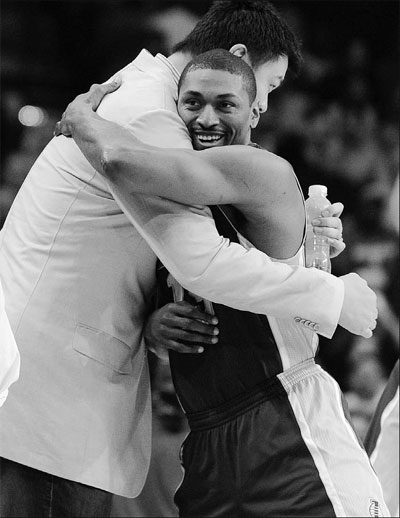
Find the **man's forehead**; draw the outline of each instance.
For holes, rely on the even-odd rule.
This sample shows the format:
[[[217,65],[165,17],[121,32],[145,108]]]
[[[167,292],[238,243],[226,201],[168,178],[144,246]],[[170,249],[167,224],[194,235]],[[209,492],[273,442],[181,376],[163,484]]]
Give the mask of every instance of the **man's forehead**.
[[[195,69],[188,72],[183,81],[181,87],[181,91],[192,90],[198,91],[203,88],[212,89],[218,91],[224,89],[226,94],[237,94],[237,91],[243,87],[243,80],[242,75],[234,74],[226,70],[217,70],[209,68]]]

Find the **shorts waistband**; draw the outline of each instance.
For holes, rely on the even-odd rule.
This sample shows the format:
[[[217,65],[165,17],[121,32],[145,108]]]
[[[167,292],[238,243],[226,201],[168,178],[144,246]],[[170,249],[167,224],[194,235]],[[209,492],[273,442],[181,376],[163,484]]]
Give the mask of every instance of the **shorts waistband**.
[[[296,384],[313,375],[316,373],[321,371],[321,367],[315,363],[314,359],[311,358],[300,363],[295,365],[279,374],[277,376],[281,383],[287,393],[289,393]]]
[[[277,375],[267,379],[250,390],[216,407],[198,412],[190,413],[186,414],[191,431],[202,431],[222,425],[239,416],[268,400],[278,397],[286,397],[291,387],[317,371],[321,368],[316,365],[313,359],[309,359]]]
[[[275,376],[268,379],[251,390],[244,393],[216,407],[199,412],[189,413],[186,414],[191,431],[201,431],[219,426],[228,422],[238,416],[257,406],[263,402],[279,396],[287,396],[286,392],[278,378]]]

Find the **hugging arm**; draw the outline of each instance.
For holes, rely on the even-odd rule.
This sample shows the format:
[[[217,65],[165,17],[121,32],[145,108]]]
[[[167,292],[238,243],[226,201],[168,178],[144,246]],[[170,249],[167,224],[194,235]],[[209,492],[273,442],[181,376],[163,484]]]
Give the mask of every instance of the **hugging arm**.
[[[113,177],[130,176],[137,167],[128,162],[134,154],[147,172],[149,146],[145,147],[128,130],[101,118],[93,110],[93,99],[85,93],[72,102],[57,129],[58,134],[72,135],[86,157],[103,174],[110,174],[108,181],[115,198],[135,226],[174,277],[187,289],[206,299],[239,309],[288,318],[301,317],[318,323],[320,334],[331,338],[338,322],[352,332],[370,337],[376,316],[371,292],[364,281],[354,274],[339,279],[324,272],[274,263],[266,255],[255,249],[247,250],[237,244],[228,242],[219,236],[210,217],[201,217],[192,210],[188,212],[174,206],[167,218],[162,212],[149,220],[143,221],[137,207],[144,207],[147,214],[153,211],[156,200],[131,195],[131,189],[140,189],[139,192],[149,193],[148,189],[153,189],[146,174],[138,181],[135,170],[134,181],[142,184],[138,187],[118,184]],[[197,166],[210,174],[216,164],[203,164],[202,152],[153,149],[158,159],[162,159],[164,171],[177,167],[180,175],[185,174],[185,168],[192,169],[192,157],[196,160]],[[170,112],[171,132],[177,116]],[[137,153],[131,149],[137,144],[139,148]],[[122,166],[127,174],[119,174]],[[228,202],[217,197],[218,202]],[[123,154],[118,158],[117,149]],[[182,160],[177,166],[175,160]],[[168,158],[164,161],[164,152]]]
[[[242,146],[233,146],[200,152],[178,149],[163,149],[147,145],[126,129],[98,116],[95,111],[105,94],[114,90],[120,85],[118,79],[112,83],[92,86],[89,93],[78,96],[68,107],[57,127],[56,134],[73,135],[76,142],[94,168],[112,184],[113,188],[125,193],[141,193],[149,195],[159,195],[186,204],[198,204],[209,205],[230,203],[235,204],[262,204],[274,210],[278,199],[281,208],[285,202],[287,209],[282,212],[295,220],[297,216],[287,211],[293,211],[298,199],[291,167],[285,160],[270,153]],[[342,224],[340,218],[343,208],[342,203],[333,203],[316,223],[316,231],[326,236],[330,243],[331,257],[335,257],[346,248],[342,238]]]
[[[284,198],[289,207],[294,199],[293,193],[297,193],[297,189],[290,189],[294,184],[291,166],[283,159],[269,152],[246,146],[233,146],[216,148],[199,152],[191,149],[168,149],[146,144],[126,128],[102,118],[92,109],[91,99],[82,95],[70,104],[64,115],[62,123],[63,133],[69,132],[93,167],[112,184],[113,188],[128,194],[137,193],[148,195],[160,195],[180,203],[206,205],[252,203],[261,203],[267,206],[275,204],[278,198],[281,204]]]

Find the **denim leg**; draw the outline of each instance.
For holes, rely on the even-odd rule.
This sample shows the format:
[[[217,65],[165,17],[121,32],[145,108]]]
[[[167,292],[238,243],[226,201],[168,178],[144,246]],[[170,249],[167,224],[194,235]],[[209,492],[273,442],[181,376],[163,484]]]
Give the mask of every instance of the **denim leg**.
[[[111,517],[112,494],[102,490],[54,476],[0,457],[0,518],[86,518]]]
[[[112,494],[103,490],[99,489],[75,482],[56,477],[53,477],[52,512],[51,517],[58,518],[70,517],[77,518],[96,518],[101,517],[107,518],[111,516]]]
[[[21,517],[21,518],[30,517],[36,517],[41,518],[48,517],[48,503],[51,497],[51,480],[48,474],[32,469],[28,467],[0,457],[0,518]]]

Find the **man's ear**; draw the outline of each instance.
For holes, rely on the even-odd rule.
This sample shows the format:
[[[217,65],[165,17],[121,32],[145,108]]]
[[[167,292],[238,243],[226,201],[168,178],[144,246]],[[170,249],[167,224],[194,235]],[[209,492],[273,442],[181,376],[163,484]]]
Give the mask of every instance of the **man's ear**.
[[[250,126],[252,129],[256,128],[260,119],[260,112],[258,107],[258,103],[255,103],[252,109],[250,124]]]
[[[248,52],[246,45],[239,43],[234,45],[229,49],[229,50],[232,54],[244,60],[247,64],[251,65]]]

